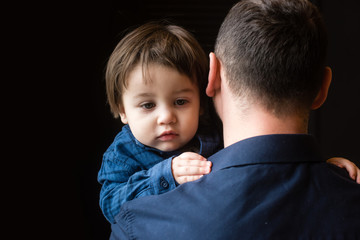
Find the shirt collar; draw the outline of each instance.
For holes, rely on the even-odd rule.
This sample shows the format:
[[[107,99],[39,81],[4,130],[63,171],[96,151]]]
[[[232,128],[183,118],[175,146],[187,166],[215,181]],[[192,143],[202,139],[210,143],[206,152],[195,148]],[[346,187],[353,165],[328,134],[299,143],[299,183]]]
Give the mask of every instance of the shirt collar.
[[[315,139],[313,136],[305,134],[279,134],[277,135],[266,135],[249,138],[233,144],[213,155],[209,160],[213,162],[212,172],[229,167],[236,166],[240,166],[269,163],[283,163],[306,162],[316,162],[323,161]]]

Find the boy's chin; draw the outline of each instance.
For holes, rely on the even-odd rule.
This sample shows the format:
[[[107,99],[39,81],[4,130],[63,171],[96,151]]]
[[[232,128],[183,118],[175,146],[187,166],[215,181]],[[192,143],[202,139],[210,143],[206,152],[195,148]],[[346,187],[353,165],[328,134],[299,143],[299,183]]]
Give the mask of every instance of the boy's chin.
[[[170,152],[178,150],[183,146],[177,143],[165,143],[160,145],[159,145],[156,147],[155,148],[161,151],[166,152]]]

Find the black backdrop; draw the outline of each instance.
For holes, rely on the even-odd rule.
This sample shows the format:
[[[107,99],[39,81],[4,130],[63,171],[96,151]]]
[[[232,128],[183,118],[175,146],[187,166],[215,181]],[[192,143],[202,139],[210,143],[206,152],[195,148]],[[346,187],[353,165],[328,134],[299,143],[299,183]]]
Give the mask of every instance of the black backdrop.
[[[26,200],[25,208],[31,213],[14,221],[19,226],[27,226],[26,231],[14,231],[14,235],[23,234],[49,239],[107,239],[111,228],[102,215],[98,204],[100,187],[96,180],[103,153],[120,129],[120,121],[112,118],[105,98],[104,77],[104,69],[108,57],[126,29],[143,23],[148,20],[167,19],[188,29],[195,35],[207,53],[212,50],[217,31],[226,13],[236,1],[195,0],[187,1],[144,0],[118,1],[103,0],[99,1],[70,2],[64,1],[47,4],[26,3],[27,5],[15,6],[16,10],[10,20],[20,19],[20,23],[13,28],[18,35],[18,45],[29,50],[21,61],[30,67],[22,78],[31,80],[26,83],[34,90],[31,94],[31,99],[26,100],[26,105],[31,105],[27,112],[21,112],[28,118],[20,118],[21,126],[26,125],[29,131],[29,135],[42,138],[36,141],[30,139],[29,151],[37,161],[29,161],[31,185],[23,196]],[[360,133],[360,127],[358,122],[360,110],[358,69],[360,52],[360,36],[359,1],[355,0],[334,1],[316,1],[324,14],[330,37],[328,64],[333,68],[333,81],[327,101],[323,107],[312,114],[311,131],[319,140],[325,156],[342,156],[350,159],[358,164],[360,159],[357,137]]]

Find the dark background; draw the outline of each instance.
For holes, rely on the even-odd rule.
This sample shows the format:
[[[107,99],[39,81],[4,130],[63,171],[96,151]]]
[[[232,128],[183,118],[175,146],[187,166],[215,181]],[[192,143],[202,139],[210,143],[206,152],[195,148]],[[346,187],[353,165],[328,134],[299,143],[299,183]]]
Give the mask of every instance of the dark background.
[[[23,80],[23,90],[18,90],[16,81],[14,88],[21,103],[13,111],[18,113],[16,129],[20,130],[18,134],[11,134],[17,144],[14,152],[26,152],[24,169],[27,173],[25,183],[16,186],[15,191],[20,193],[20,205],[25,207],[21,214],[11,214],[16,227],[12,233],[16,235],[31,235],[40,239],[108,239],[110,232],[110,226],[102,215],[98,202],[100,186],[97,182],[97,173],[100,167],[102,155],[120,129],[120,121],[113,118],[106,103],[104,79],[104,71],[107,59],[126,29],[136,26],[150,20],[166,19],[191,31],[199,41],[207,53],[212,51],[218,28],[227,12],[236,1],[195,0],[189,1],[149,0],[115,1],[104,0],[100,1],[52,1],[48,3],[14,3],[14,10],[8,20],[14,23],[10,35],[16,36],[15,47],[8,62],[16,68],[11,69],[12,76]],[[360,133],[359,119],[360,107],[359,93],[360,20],[358,12],[359,4],[358,0],[330,1],[316,1],[325,17],[330,39],[328,63],[333,68],[333,80],[327,101],[323,107],[312,114],[311,131],[319,140],[323,152],[326,157],[337,156],[345,157],[359,164],[360,157],[357,137]]]

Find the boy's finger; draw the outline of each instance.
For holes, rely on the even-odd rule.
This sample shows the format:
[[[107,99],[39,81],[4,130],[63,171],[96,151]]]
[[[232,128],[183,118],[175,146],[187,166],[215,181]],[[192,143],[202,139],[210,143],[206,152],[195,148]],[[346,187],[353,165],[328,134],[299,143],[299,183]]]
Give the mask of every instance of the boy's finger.
[[[204,175],[194,175],[190,176],[185,176],[179,177],[178,181],[179,179],[179,182],[177,183],[182,184],[186,182],[189,182],[194,181],[199,179]]]
[[[194,160],[199,160],[204,161],[208,160],[199,154],[192,152],[185,152],[183,153],[182,154],[178,156],[178,158],[183,159]]]
[[[335,157],[327,160],[327,162],[335,165],[341,168],[345,168],[349,174],[350,178],[357,182],[359,185],[360,183],[360,175],[359,177],[360,172],[359,168],[352,162],[346,159],[342,158]]]
[[[211,171],[210,167],[202,167],[190,166],[187,166],[183,167],[179,167],[178,172],[177,170],[177,175],[184,176],[200,175],[207,174]]]
[[[209,167],[213,164],[209,161],[195,160],[180,160],[176,163],[180,166],[194,166],[205,167]]]

